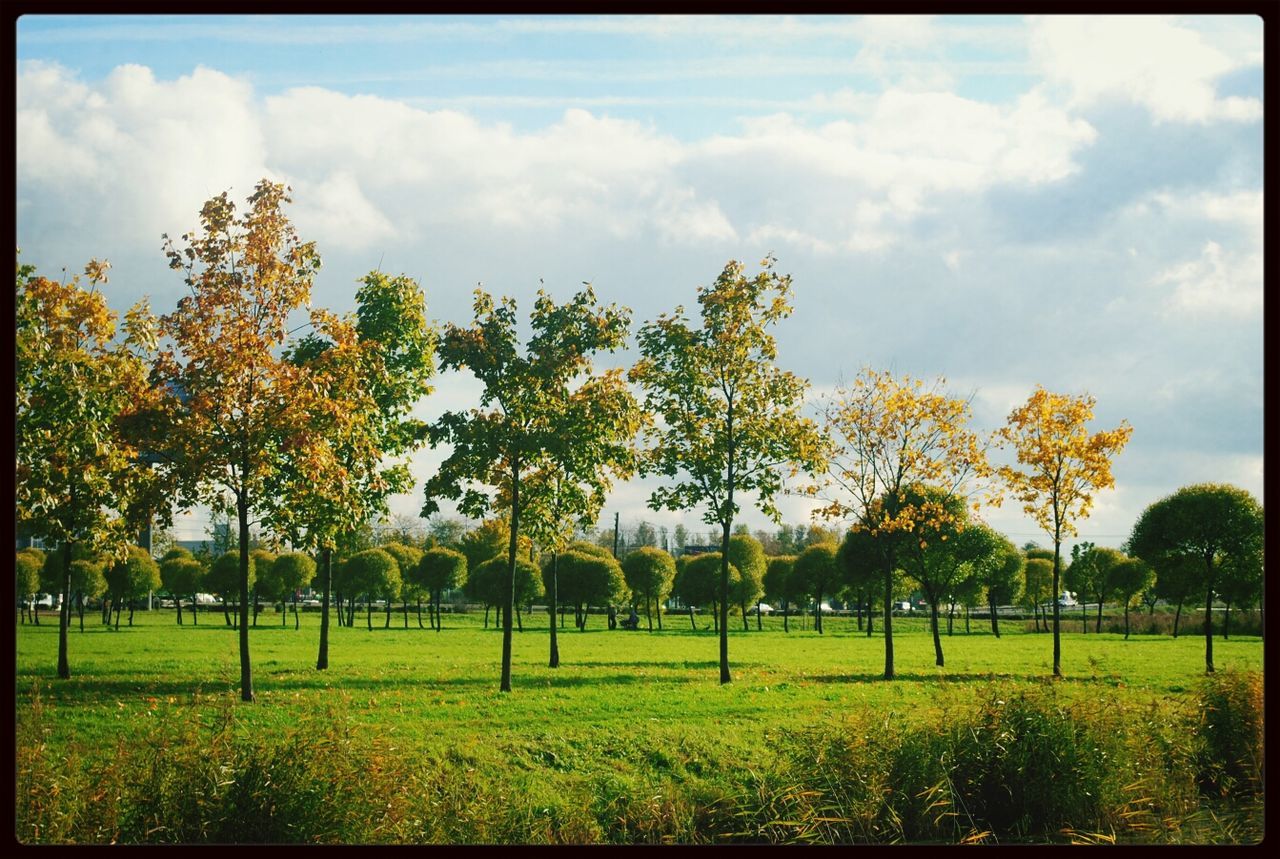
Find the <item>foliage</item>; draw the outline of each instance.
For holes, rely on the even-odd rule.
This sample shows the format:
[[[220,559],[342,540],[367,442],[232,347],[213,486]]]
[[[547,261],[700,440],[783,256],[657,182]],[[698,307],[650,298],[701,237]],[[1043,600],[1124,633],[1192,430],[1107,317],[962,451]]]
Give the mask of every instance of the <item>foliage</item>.
[[[1055,595],[1053,617],[1053,675],[1061,676],[1059,609],[1056,597],[1060,590],[1060,549],[1063,536],[1077,535],[1075,522],[1088,516],[1095,492],[1115,486],[1110,461],[1125,447],[1132,434],[1132,427],[1123,420],[1118,428],[1089,434],[1086,424],[1094,418],[1094,397],[1053,394],[1038,385],[1026,403],[1010,412],[1006,425],[995,432],[1001,446],[1013,446],[1018,466],[1002,465],[998,470],[1000,478],[1023,508],[1054,541],[1051,591]]]
[[[612,351],[624,345],[630,311],[613,305],[600,306],[590,285],[559,307],[540,289],[530,320],[533,333],[522,355],[517,341],[515,301],[504,297],[499,304],[483,290],[475,290],[473,326],[445,325],[438,351],[442,369],[468,369],[484,385],[479,409],[446,412],[427,431],[432,446],[450,445],[451,453],[427,483],[421,516],[436,514],[442,497],[456,501],[460,512],[477,519],[494,510],[509,511],[508,595],[516,594],[516,564],[522,514],[528,506],[528,527],[544,541],[562,529],[563,517],[574,518],[602,500],[597,467],[625,458],[623,429],[639,418],[617,372],[589,378],[574,390],[571,382],[590,371],[590,356],[599,350]],[[503,639],[500,690],[510,692],[512,602],[502,605]],[[584,432],[579,444],[574,429]]]
[[[796,556],[786,555],[767,558],[766,572],[763,578],[764,599],[781,603],[785,606],[791,603],[793,596],[793,584],[791,580]]]
[[[1192,560],[1198,561],[1196,573],[1200,592],[1205,594],[1206,671],[1214,672],[1211,602],[1223,565],[1248,563],[1256,555],[1261,566],[1264,519],[1262,506],[1245,490],[1225,484],[1199,484],[1185,487],[1147,507],[1135,525],[1127,545],[1131,553],[1159,570],[1187,561],[1186,571],[1190,572]]]
[[[947,504],[948,499],[966,499],[971,495],[970,480],[989,474],[985,451],[976,433],[966,428],[971,415],[968,401],[948,396],[941,376],[927,389],[922,380],[864,368],[850,387],[839,387],[821,412],[832,449],[824,478],[807,491],[828,503],[818,514],[831,519],[851,519],[853,530],[865,530],[878,540],[884,600],[885,679],[894,678],[892,618],[893,580],[899,565],[897,556],[904,541],[928,542],[933,534],[957,526],[965,504]],[[918,485],[937,487],[935,495],[914,497],[908,488]]]
[[[720,553],[711,552],[689,557],[682,570],[679,570],[674,583],[674,590],[683,603],[693,606],[706,606],[712,604],[723,604],[720,576],[722,562]],[[729,590],[730,594],[740,576],[736,567],[730,564],[729,569]]]
[[[430,592],[435,592],[463,587],[467,578],[468,564],[466,556],[458,551],[443,547],[434,547],[423,552],[418,564],[408,576],[419,587]]]
[[[721,591],[729,592],[730,534],[739,507],[734,496],[752,492],[760,510],[777,522],[781,518],[773,500],[782,489],[785,468],[790,475],[818,470],[823,458],[823,440],[814,423],[799,413],[808,382],[776,367],[776,339],[766,330],[791,314],[791,277],[775,274],[773,257],[767,257],[759,274],[749,279],[741,262],[730,261],[712,286],[697,288],[702,324],[692,328],[681,307],[641,327],[638,337],[642,357],[629,376],[645,390],[645,408],[660,420],[646,430],[647,447],[641,466],[642,473],[659,475],[675,482],[652,491],[648,505],[655,510],[703,508],[703,522],[722,527]],[[720,683],[730,682],[727,636],[727,600],[720,605]]]
[[[364,594],[370,599],[383,599],[394,598],[399,592],[401,581],[401,575],[398,564],[393,556],[381,548],[373,548],[357,553],[345,561],[344,568],[345,583],[352,594]]]
[[[316,563],[310,556],[299,552],[292,552],[279,555],[271,565],[271,578],[275,587],[271,595],[274,599],[285,600],[298,591],[308,586],[315,576],[316,570]]]
[[[501,606],[506,604],[511,585],[507,560],[499,556],[484,562],[468,573],[467,581],[464,587],[468,595],[487,606]],[[513,601],[514,605],[526,605],[545,594],[538,566],[525,559],[516,558]]]
[[[97,286],[107,281],[108,263],[92,260],[84,270],[90,288],[84,289],[78,276],[63,284],[35,274],[34,266],[16,264],[15,388],[16,513],[18,525],[32,535],[67,547],[82,542],[116,560],[126,559],[132,530],[123,516],[138,497],[148,491],[151,478],[138,464],[140,451],[126,429],[130,415],[147,408],[153,396],[141,354],[154,347],[154,332],[148,324],[145,302],[135,306],[126,313],[122,339],[117,340],[116,318]],[[71,556],[64,551],[59,583],[51,592],[63,595],[57,675],[70,678],[66,632],[70,618]]]
[[[45,562],[44,553],[37,549],[25,549],[17,551],[16,558],[15,574],[17,595],[22,599],[28,598],[41,591],[41,575]]]
[[[159,563],[159,571],[163,588],[176,598],[193,595],[202,589],[205,572],[205,567],[188,552],[170,552]]]
[[[150,591],[159,590],[162,584],[158,565],[146,550],[136,546],[131,546],[126,561],[114,563],[106,569],[105,576],[109,590],[117,599],[128,600],[142,596]]]
[[[798,596],[802,594],[813,598],[815,605],[815,625],[818,632],[823,632],[821,605],[825,596],[829,596],[839,589],[842,572],[841,565],[837,563],[837,554],[839,547],[834,543],[821,543],[810,546],[800,553],[795,562],[792,575],[792,590]]]
[[[406,601],[418,594],[415,576],[410,573],[417,568],[421,561],[423,554],[422,550],[397,542],[389,542],[378,547],[396,559],[401,575],[400,593]]]
[[[240,557],[238,552],[232,551],[223,554],[214,559],[206,576],[204,584],[210,592],[219,596],[227,603],[238,599],[240,580]],[[255,559],[250,555],[248,579],[248,588],[251,589],[256,586],[257,574]]]
[[[673,588],[676,569],[675,562],[671,555],[665,551],[651,546],[644,546],[629,553],[623,560],[622,565],[625,581],[635,598],[644,598],[647,614],[651,603],[659,607],[659,624],[661,628],[661,606]],[[650,628],[652,628],[652,619],[650,614]]]

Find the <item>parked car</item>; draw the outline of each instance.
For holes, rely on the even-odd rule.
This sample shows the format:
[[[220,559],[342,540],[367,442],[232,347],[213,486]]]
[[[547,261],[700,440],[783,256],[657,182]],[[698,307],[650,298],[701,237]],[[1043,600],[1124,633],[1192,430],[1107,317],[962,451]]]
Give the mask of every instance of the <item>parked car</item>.
[[[1069,592],[1064,591],[1057,601],[1060,607],[1073,607],[1079,605],[1074,595]]]
[[[749,616],[756,614],[758,609],[760,614],[767,615],[771,614],[774,610],[769,604],[761,603],[757,606],[752,606],[747,612]]]

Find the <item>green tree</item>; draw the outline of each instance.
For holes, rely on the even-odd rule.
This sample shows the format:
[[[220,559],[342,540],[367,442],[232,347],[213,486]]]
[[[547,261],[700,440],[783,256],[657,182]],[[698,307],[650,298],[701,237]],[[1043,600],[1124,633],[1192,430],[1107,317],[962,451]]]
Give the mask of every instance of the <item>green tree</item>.
[[[399,542],[384,543],[380,548],[392,555],[397,561],[401,574],[400,596],[402,601],[404,620],[404,628],[408,629],[408,606],[411,599],[420,599],[417,587],[417,579],[409,573],[418,567],[423,554],[421,549]]]
[[[26,613],[30,608],[33,623],[39,624],[34,610],[29,607],[41,589],[41,573],[45,565],[45,555],[40,549],[28,548],[17,551],[15,573],[17,597],[22,607],[22,621],[26,622]]]
[[[1126,560],[1126,556],[1118,550],[1106,547],[1097,547],[1090,543],[1083,543],[1073,549],[1073,558],[1072,567],[1076,566],[1077,557],[1082,568],[1076,572],[1071,574],[1070,579],[1078,591],[1082,591],[1088,600],[1097,602],[1095,632],[1101,632],[1103,604],[1117,596],[1116,581],[1112,573],[1116,566]],[[1071,573],[1071,566],[1066,572]],[[1080,549],[1079,554],[1074,550]]]
[[[430,594],[432,607],[431,615],[433,628],[440,632],[442,628],[440,613],[441,595],[443,591],[464,587],[468,577],[468,564],[466,556],[460,552],[449,548],[438,546],[425,551],[416,567],[407,577],[421,589]]]
[[[1127,640],[1130,634],[1129,611],[1131,607],[1137,600],[1140,593],[1154,581],[1154,572],[1150,566],[1138,559],[1125,558],[1111,568],[1109,575],[1112,590],[1120,599],[1124,608],[1125,638]]]
[[[601,307],[589,286],[558,307],[546,293],[539,291],[530,320],[533,335],[522,355],[517,341],[515,301],[505,297],[499,305],[482,289],[475,292],[473,325],[467,329],[449,323],[443,332],[438,353],[442,369],[469,369],[484,386],[479,409],[446,412],[429,428],[431,446],[451,445],[451,453],[426,485],[422,516],[436,514],[440,498],[455,500],[461,513],[478,519],[495,508],[509,513],[508,573],[507,592],[502,604],[503,632],[500,691],[511,692],[511,634],[516,595],[516,564],[524,505],[523,480],[551,466],[550,453],[572,446],[563,437],[563,395],[594,353],[621,348],[626,336],[629,312],[613,305]]]
[[[149,480],[138,464],[139,451],[125,430],[127,417],[147,407],[153,394],[141,355],[154,346],[154,333],[146,323],[145,305],[137,305],[126,314],[123,340],[116,339],[116,318],[97,286],[106,282],[107,264],[92,260],[84,271],[90,286],[85,290],[78,277],[64,284],[35,275],[33,266],[16,264],[15,389],[16,512],[18,525],[31,535],[59,545],[62,556],[59,579],[52,593],[61,595],[56,676],[70,678],[67,634],[70,622],[74,547],[80,543],[119,562],[126,559],[132,536],[123,515]]]
[[[320,316],[318,331],[300,342],[287,356],[291,364],[306,367],[329,408],[314,419],[309,431],[318,445],[285,462],[276,491],[285,502],[274,508],[274,526],[297,546],[318,552],[322,598],[317,670],[327,670],[331,595],[338,591],[333,563],[335,554],[353,554],[371,547],[369,521],[387,515],[389,496],[411,491],[414,482],[405,457],[424,443],[425,425],[410,415],[415,404],[430,393],[436,332],[427,322],[425,298],[417,282],[406,276],[391,277],[375,270],[366,275],[356,297],[355,322]]]
[[[1095,492],[1115,486],[1110,461],[1126,446],[1133,428],[1123,421],[1116,429],[1089,434],[1086,424],[1093,419],[1095,399],[1086,395],[1079,397],[1051,393],[1038,386],[1024,405],[1011,411],[1006,425],[995,433],[1001,444],[1013,447],[1019,467],[1004,465],[998,471],[1002,480],[1024,509],[1053,540],[1052,586],[1053,601],[1053,676],[1061,677],[1060,601],[1061,538],[1077,534],[1075,522],[1088,516]]]
[[[1217,593],[1225,604],[1223,631],[1223,638],[1228,639],[1231,610],[1233,605],[1243,610],[1260,603],[1263,594],[1263,567],[1262,546],[1259,541],[1254,550],[1231,556],[1225,560],[1218,580]]]
[[[136,599],[161,587],[159,567],[146,550],[136,546],[130,546],[128,558],[124,561],[115,563],[105,571],[106,582],[117,603],[115,626],[118,630],[121,610],[126,601],[129,605],[129,625],[133,626],[134,604]]]
[[[644,389],[646,409],[662,420],[647,431],[648,450],[641,471],[677,481],[653,491],[648,504],[653,509],[684,510],[703,507],[703,522],[721,527],[720,594],[729,594],[730,540],[739,506],[734,498],[753,493],[759,509],[776,522],[781,520],[773,499],[781,489],[785,470],[814,472],[823,464],[823,441],[815,423],[799,414],[808,382],[775,366],[778,348],[768,329],[790,314],[791,278],[774,273],[774,258],[767,257],[758,276],[747,278],[743,264],[731,260],[712,286],[697,289],[702,325],[691,328],[682,307],[641,327],[638,338],[642,356],[629,376]],[[720,683],[730,683],[727,628],[728,599],[719,604]]]
[[[839,588],[842,570],[836,559],[838,548],[836,543],[819,543],[804,549],[797,557],[793,571],[795,593],[802,593],[814,599],[814,618],[815,628],[818,633],[823,634],[822,613],[822,602],[824,594],[829,596]]]
[[[784,631],[789,632],[789,612],[793,588],[792,575],[796,557],[791,555],[785,555],[768,558],[765,575],[762,582],[766,599],[780,606],[784,621]]]
[[[993,635],[1000,637],[997,609],[1000,605],[1015,605],[1020,597],[1023,584],[1022,576],[1023,560],[1021,554],[1013,544],[984,523],[977,522],[970,525],[969,529],[986,531],[984,538],[994,549],[970,562],[970,566],[987,600]]]
[[[676,569],[674,559],[666,552],[658,548],[645,546],[630,552],[623,561],[622,566],[626,583],[633,593],[644,597],[649,630],[653,630],[653,617],[651,606],[657,606],[658,628],[662,630],[662,604],[672,589]]]
[[[309,555],[298,552],[290,552],[278,556],[272,564],[270,578],[273,585],[272,597],[281,602],[281,612],[282,626],[285,625],[285,602],[292,599],[296,631],[301,627],[297,604],[297,594],[313,580],[316,574],[317,565]]]
[[[210,592],[218,596],[221,600],[226,626],[234,626],[240,622],[241,616],[238,607],[235,624],[229,610],[229,605],[241,597],[240,590],[241,577],[240,554],[237,550],[222,554],[214,559],[206,576],[204,584]],[[256,585],[256,566],[251,555],[246,593]]]
[[[575,620],[579,630],[585,630],[588,609],[593,606],[605,606],[619,603],[626,596],[627,584],[621,567],[609,552],[585,552],[574,547],[578,544],[571,544],[560,560],[560,568],[566,580],[564,600],[575,606]],[[549,579],[550,564],[543,569],[543,583]]]
[[[882,577],[889,541],[882,536],[876,536],[870,528],[848,530],[841,541],[837,559],[842,571],[841,582],[858,604],[860,629],[862,608],[866,606],[866,635],[871,638],[874,628],[874,613],[871,609],[878,591],[883,585]],[[897,589],[896,581],[893,587]]]
[[[720,553],[712,552],[681,559],[685,561],[682,569],[678,569],[674,584],[675,592],[688,607],[692,628],[697,629],[694,619],[694,608],[711,604],[714,621],[718,629],[723,629],[722,619],[727,617],[727,612],[721,613],[719,609],[725,602],[721,595],[727,591],[731,593],[740,575],[736,567],[730,564],[727,589],[721,577],[723,565]]]
[[[198,625],[196,602],[196,594],[200,589],[204,574],[204,567],[189,550],[179,547],[174,547],[164,554],[159,563],[162,587],[174,596],[178,625],[182,625],[182,597],[187,596],[192,599],[192,613],[193,625]]]
[[[764,594],[763,578],[767,568],[767,562],[762,544],[749,534],[742,533],[731,536],[729,543],[730,564],[738,568],[740,576],[739,582],[732,590],[732,602],[740,608],[743,621],[744,631],[748,629],[747,618],[747,605],[756,602],[758,630],[762,628],[759,612],[759,601]]]
[[[465,588],[471,596],[484,604],[486,608],[486,629],[488,607],[500,607],[509,603],[518,619],[518,606],[527,605],[544,594],[540,571],[536,565],[523,558],[516,558],[514,583],[510,578],[510,568],[507,557],[497,556],[481,563],[474,571],[469,572]]]
[[[372,630],[372,609],[375,599],[386,598],[390,595],[398,594],[401,578],[398,565],[394,557],[381,548],[371,548],[355,554],[345,561],[344,568],[345,585],[353,597],[357,594],[364,595],[367,611],[367,629]]]
[[[1131,554],[1149,563],[1159,571],[1183,559],[1194,559],[1197,563],[1197,586],[1205,595],[1206,673],[1214,673],[1212,642],[1212,603],[1223,567],[1242,562],[1255,554],[1261,558],[1264,529],[1263,508],[1251,494],[1240,488],[1224,484],[1197,484],[1185,487],[1147,507],[1135,525],[1127,545]]]
[[[1051,597],[1053,562],[1049,559],[1024,555],[1023,572],[1023,591],[1026,604],[1032,608],[1036,626],[1036,631],[1040,633],[1042,606],[1045,600]]]

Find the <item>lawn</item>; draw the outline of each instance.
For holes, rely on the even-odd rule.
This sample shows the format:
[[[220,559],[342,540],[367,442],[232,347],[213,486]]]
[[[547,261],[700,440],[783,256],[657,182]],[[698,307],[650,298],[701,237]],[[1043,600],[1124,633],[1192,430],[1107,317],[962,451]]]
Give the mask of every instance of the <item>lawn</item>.
[[[225,740],[265,748],[287,744],[305,754],[308,732],[320,740],[339,728],[364,757],[384,755],[472,773],[470,787],[500,806],[518,796],[522,819],[477,818],[460,828],[411,827],[398,817],[381,836],[342,828],[317,840],[659,840],[669,834],[610,828],[611,810],[594,807],[600,793],[679,792],[690,804],[719,802],[750,788],[748,769],[776,770],[791,738],[879,723],[888,731],[934,730],[969,712],[990,688],[1050,692],[1057,707],[1099,706],[1157,710],[1170,720],[1203,679],[1204,638],[1063,633],[1063,681],[1049,683],[1052,638],[1006,622],[998,640],[983,623],[942,638],[947,667],[935,667],[931,637],[918,619],[895,619],[896,681],[882,680],[884,652],[879,627],[869,639],[847,617],[827,621],[823,636],[808,628],[782,632],[780,619],[766,618],[764,631],[742,631],[741,618],[730,617],[731,685],[719,685],[716,633],[690,630],[687,616],[668,616],[661,632],[606,630],[603,617],[593,616],[586,631],[565,628],[560,635],[561,668],[549,670],[546,617],[525,618],[525,631],[513,634],[513,693],[497,692],[502,634],[475,614],[446,616],[444,631],[403,627],[403,617],[374,614],[372,631],[359,614],[354,628],[331,627],[330,669],[315,672],[319,615],[304,613],[300,631],[265,612],[250,635],[257,703],[240,705],[237,636],[217,613],[202,616],[199,627],[176,625],[173,611],[139,612],[132,628],[109,629],[87,616],[85,632],[70,631],[71,680],[55,679],[57,622],[18,627],[16,701],[20,736],[40,732],[39,754],[20,754],[19,769],[75,760],[89,781],[101,749],[127,753],[140,743],[164,746],[180,733],[187,745]],[[1218,672],[1262,671],[1261,639],[1235,637],[1213,643]],[[576,828],[531,829],[530,810],[576,797],[592,807]],[[695,817],[675,826],[674,841],[713,823]],[[93,840],[69,824],[64,840]]]

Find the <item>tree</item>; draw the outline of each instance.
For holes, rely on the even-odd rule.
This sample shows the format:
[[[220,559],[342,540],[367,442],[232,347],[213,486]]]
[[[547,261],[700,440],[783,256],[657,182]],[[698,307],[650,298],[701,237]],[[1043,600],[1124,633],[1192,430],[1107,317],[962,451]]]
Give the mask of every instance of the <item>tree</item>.
[[[500,690],[511,692],[511,636],[516,587],[516,562],[524,504],[522,480],[551,466],[548,453],[571,448],[570,441],[561,437],[563,394],[588,364],[588,356],[600,350],[613,351],[624,344],[630,312],[613,305],[600,307],[590,286],[559,307],[540,290],[530,320],[533,334],[522,355],[517,342],[515,301],[506,297],[497,305],[492,297],[478,288],[473,304],[475,322],[470,328],[446,324],[438,352],[442,369],[469,369],[484,386],[479,409],[446,412],[429,428],[431,446],[452,445],[451,453],[427,482],[422,516],[437,513],[440,498],[455,500],[461,513],[478,519],[496,508],[509,513],[508,572],[507,593],[502,603],[503,639]]]
[[[233,619],[229,612],[229,603],[240,598],[240,567],[239,552],[231,551],[221,555],[213,561],[205,578],[204,586],[212,593],[220,597],[224,614],[224,620],[227,626],[233,626]],[[250,555],[249,583],[246,592],[256,586],[256,567]],[[239,610],[237,606],[237,619],[239,616]]]
[[[516,559],[514,583],[510,578],[510,568],[507,557],[497,556],[482,563],[474,570],[469,572],[465,587],[470,595],[485,605],[487,615],[488,608],[506,605],[509,599],[511,607],[526,605],[544,594],[540,571],[532,562],[522,558]]]
[[[791,555],[768,558],[763,584],[765,598],[780,605],[784,620],[784,631],[789,632],[789,610],[793,587],[792,575],[796,558]]]
[[[445,590],[463,587],[467,581],[468,567],[467,558],[461,552],[443,547],[435,547],[424,551],[417,566],[406,575],[406,579],[412,582],[430,595],[433,608],[431,612],[433,629],[442,630],[440,611],[441,594]]]
[[[866,636],[873,636],[873,614],[871,610],[877,591],[882,585],[882,573],[888,541],[883,537],[874,536],[870,529],[851,529],[845,533],[837,553],[837,561],[841,568],[841,581],[858,606],[860,629],[862,608],[866,606]],[[898,574],[895,570],[894,590],[896,591]]]
[[[650,606],[657,606],[658,620],[658,629],[662,630],[662,615],[661,606],[672,588],[676,571],[675,562],[671,555],[661,549],[645,546],[630,552],[623,561],[622,567],[626,583],[633,593],[644,597],[649,630],[653,630],[653,617]]]
[[[585,610],[592,606],[611,605],[623,599],[627,590],[627,584],[621,567],[608,551],[588,552],[575,548],[578,544],[571,544],[559,560],[565,583],[564,594],[559,598],[575,606],[575,623],[580,630],[585,630],[587,614]],[[544,584],[549,581],[551,566],[549,562],[543,567],[542,578]]]
[[[357,553],[345,561],[344,567],[345,585],[353,597],[357,594],[365,595],[367,611],[367,629],[372,630],[372,608],[374,600],[378,598],[386,598],[388,594],[398,594],[401,580],[399,568],[394,557],[382,549],[374,548]]]
[[[418,597],[416,577],[409,573],[418,567],[423,554],[422,550],[399,542],[390,542],[382,545],[382,549],[392,555],[396,560],[401,573],[400,598],[401,596],[404,618],[404,628],[408,629],[408,606],[410,599]]]
[[[177,613],[177,623],[182,626],[182,597],[189,596],[192,600],[192,613],[193,625],[198,625],[196,593],[200,590],[205,571],[203,565],[187,550],[180,547],[176,547],[166,552],[159,564],[162,587],[174,596]]]
[[[731,564],[729,569],[728,588],[724,587],[721,576],[723,565],[720,553],[711,552],[687,558],[683,568],[678,570],[674,585],[676,594],[689,608],[691,625],[695,630],[694,608],[711,604],[717,628],[723,630],[727,612],[722,613],[718,610],[726,601],[721,597],[727,590],[730,594],[740,575],[736,567]]]
[[[1086,395],[1078,397],[1051,393],[1038,385],[1025,405],[1011,411],[1006,425],[995,432],[1001,445],[1013,445],[1018,467],[1006,465],[997,469],[1002,480],[1024,509],[1053,540],[1054,552],[1052,570],[1053,615],[1053,676],[1061,678],[1060,601],[1061,538],[1078,533],[1074,523],[1088,516],[1095,492],[1115,486],[1110,462],[1124,448],[1132,434],[1132,427],[1124,420],[1116,429],[1089,434],[1086,424],[1094,418],[1094,398]]]
[[[954,509],[931,499],[923,505],[912,502],[906,490],[915,483],[938,487],[944,499],[970,497],[969,481],[989,474],[984,448],[977,435],[966,428],[970,417],[969,402],[946,395],[942,377],[927,389],[922,381],[865,368],[849,388],[839,387],[823,411],[825,428],[833,448],[824,480],[809,490],[829,503],[817,513],[830,519],[852,519],[854,530],[866,530],[879,539],[884,601],[885,679],[894,679],[892,620],[893,591],[902,543],[954,525],[950,518]]]
[[[191,293],[180,300],[175,311],[160,318],[160,329],[167,341],[155,360],[153,375],[170,395],[169,431],[161,452],[178,482],[180,508],[200,503],[235,511],[239,537],[239,636],[241,700],[254,701],[249,645],[249,530],[253,517],[268,518],[281,503],[293,506],[295,502],[269,486],[286,461],[308,470],[307,478],[314,484],[332,474],[320,434],[308,431],[318,415],[342,406],[331,402],[308,370],[283,356],[290,317],[309,302],[311,283],[321,263],[314,244],[301,242],[282,209],[289,200],[285,186],[262,180],[257,184],[240,218],[225,192],[203,204],[199,231],[183,235],[181,248],[166,235],[164,248],[171,268],[182,273]],[[326,315],[317,310],[312,321],[321,323]]]
[[[704,523],[721,526],[720,593],[729,593],[730,544],[738,496],[753,492],[758,508],[776,522],[781,518],[773,500],[782,487],[783,469],[813,472],[822,465],[823,442],[815,424],[798,413],[808,382],[776,367],[777,345],[767,329],[790,314],[791,277],[775,274],[773,257],[767,257],[758,276],[747,278],[742,264],[731,260],[711,287],[698,287],[702,327],[691,327],[681,307],[641,327],[638,338],[642,356],[629,376],[645,390],[645,408],[662,420],[646,432],[648,446],[641,473],[660,475],[677,482],[654,490],[649,499],[651,509],[686,510],[702,506]],[[720,683],[730,683],[727,628],[728,599],[719,604]]]
[[[1103,604],[1117,594],[1113,569],[1126,559],[1123,553],[1112,548],[1095,546],[1091,543],[1085,542],[1073,547],[1072,562],[1065,573],[1069,588],[1097,603],[1095,632],[1101,632]],[[1082,604],[1087,600],[1081,599]]]
[[[1218,581],[1217,592],[1225,604],[1223,631],[1223,638],[1227,639],[1229,635],[1229,627],[1232,605],[1245,609],[1259,603],[1263,595],[1263,568],[1262,545],[1258,543],[1255,550],[1231,556],[1225,560]]]
[[[740,578],[738,583],[732,590],[732,602],[739,606],[742,614],[744,631],[748,629],[747,618],[747,605],[753,602],[757,604],[757,621],[758,629],[762,628],[759,612],[759,600],[764,596],[763,578],[767,568],[767,562],[763,548],[759,541],[747,533],[732,535],[729,542],[729,551],[730,563],[739,569]]]
[[[1251,494],[1240,488],[1224,484],[1197,484],[1185,487],[1147,507],[1135,525],[1127,544],[1130,553],[1152,565],[1159,571],[1182,562],[1187,562],[1186,571],[1192,569],[1189,562],[1196,561],[1197,583],[1205,595],[1206,673],[1214,673],[1212,642],[1212,602],[1222,568],[1233,563],[1239,563],[1255,554],[1261,558],[1264,529],[1263,508]]]
[[[999,605],[1015,605],[1021,595],[1023,558],[1015,546],[1008,540],[991,529],[984,523],[978,522],[970,525],[968,530],[986,531],[985,539],[993,546],[993,550],[969,563],[978,583],[983,589],[989,609],[993,635],[1000,637],[997,609]]]
[[[822,617],[822,598],[824,594],[829,595],[838,589],[842,571],[836,560],[838,546],[834,543],[820,543],[807,548],[797,557],[793,571],[794,590],[797,594],[801,593],[814,597],[815,630],[823,634]]]
[[[72,549],[71,576],[71,599],[78,613],[80,630],[84,632],[84,602],[102,596],[109,590],[105,574],[105,565],[109,563],[109,556],[95,555],[85,543],[77,543]],[[37,591],[57,594],[62,586],[63,560],[59,551],[46,556],[38,550],[24,550],[45,559],[41,570]]]
[[[277,557],[271,567],[271,579],[274,585],[274,598],[280,600],[282,608],[282,627],[285,622],[284,603],[292,597],[295,622],[295,630],[301,628],[297,605],[297,593],[312,581],[316,573],[316,563],[310,556],[299,552],[289,552]]]
[[[1023,592],[1028,605],[1032,608],[1036,626],[1036,631],[1040,632],[1040,616],[1042,603],[1051,596],[1051,590],[1053,566],[1052,560],[1026,555],[1023,567]]]
[[[129,415],[148,406],[152,395],[142,354],[154,346],[154,332],[146,323],[145,304],[137,305],[126,314],[122,340],[116,340],[116,317],[97,288],[106,281],[107,263],[94,260],[84,268],[90,289],[84,289],[78,277],[64,284],[36,275],[32,265],[16,265],[15,341],[16,415],[16,511],[18,525],[29,533],[61,548],[61,572],[53,593],[61,594],[56,676],[70,678],[67,631],[70,623],[74,546],[84,543],[96,554],[107,554],[116,562],[126,559],[132,536],[123,515],[148,480],[136,463],[140,452],[124,429]]]
[[[1111,568],[1109,575],[1111,587],[1114,593],[1119,596],[1124,607],[1125,639],[1127,640],[1130,633],[1129,618],[1129,609],[1137,599],[1139,594],[1154,581],[1154,572],[1150,566],[1138,559],[1125,558]]]
[[[17,550],[15,571],[16,595],[22,607],[22,621],[26,622],[26,614],[29,605],[41,590],[41,573],[45,565],[45,555],[41,550],[32,548]],[[36,613],[32,610],[32,621],[38,625]]]
[[[301,341],[286,356],[291,363],[308,369],[314,386],[324,394],[327,409],[313,420],[310,430],[317,447],[312,450],[299,449],[278,472],[277,494],[285,502],[273,508],[273,525],[295,545],[319,552],[322,601],[317,670],[328,669],[330,597],[336,588],[334,553],[354,553],[369,547],[369,521],[387,514],[389,496],[410,491],[414,482],[404,457],[422,445],[425,425],[411,416],[411,409],[431,391],[435,332],[426,320],[426,300],[417,282],[403,275],[394,278],[375,270],[366,275],[356,295],[357,308],[354,322],[319,316],[317,332]]]
[[[130,546],[128,558],[124,561],[115,563],[106,570],[105,577],[114,601],[117,605],[115,626],[118,630],[121,610],[125,601],[129,603],[129,625],[133,626],[134,601],[140,596],[161,586],[159,567],[146,550],[136,546]]]

